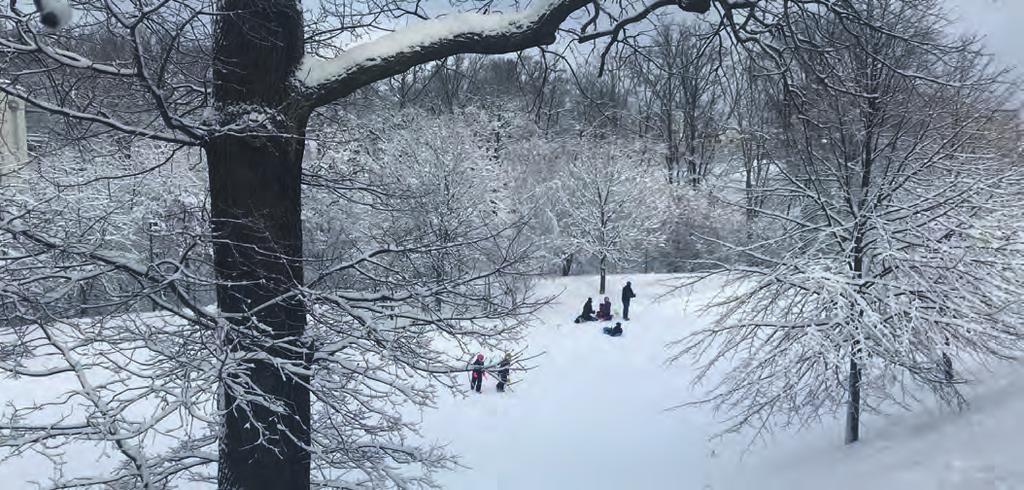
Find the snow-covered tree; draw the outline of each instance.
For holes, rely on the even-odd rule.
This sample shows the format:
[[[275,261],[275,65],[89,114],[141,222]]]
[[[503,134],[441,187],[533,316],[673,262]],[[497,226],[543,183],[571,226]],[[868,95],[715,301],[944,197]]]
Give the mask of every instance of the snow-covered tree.
[[[757,34],[783,32],[793,13],[827,7],[845,15],[834,2],[698,0],[617,3],[587,0],[553,0],[498,8],[490,2],[452,2],[453,13],[436,4],[401,0],[325,0],[313,6],[294,0],[188,0],[156,3],[77,0],[70,24],[54,18],[53,1],[6,3],[0,15],[6,28],[0,36],[4,67],[0,90],[61,118],[70,134],[88,140],[104,132],[198,149],[203,156],[190,159],[205,175],[204,231],[192,232],[197,244],[187,252],[209,249],[194,262],[143,258],[120,248],[61,239],[59,222],[46,221],[46,203],[26,203],[29,214],[4,215],[5,241],[21,242],[23,253],[2,258],[16,321],[32,328],[25,359],[54,354],[66,364],[31,373],[44,376],[72,374],[86,381],[90,358],[106,365],[99,372],[116,372],[118,382],[81,389],[86,415],[70,423],[57,417],[37,424],[14,417],[5,428],[4,441],[22,451],[75,439],[102,440],[124,457],[125,465],[84,477],[65,475],[54,485],[154,487],[184,476],[217,480],[222,488],[409,487],[429,484],[427,479],[395,469],[400,465],[434,467],[446,461],[435,452],[414,450],[399,444],[408,425],[393,417],[395,393],[417,404],[428,404],[430,395],[403,382],[411,370],[428,376],[456,369],[425,345],[431,331],[456,342],[503,330],[523,298],[479,318],[479,281],[491,273],[517,271],[524,251],[514,246],[489,262],[498,266],[474,275],[449,274],[442,283],[424,287],[407,274],[418,256],[460,244],[407,244],[354,240],[333,228],[323,234],[345,253],[305,254],[320,248],[305,235],[303,196],[311,185],[344,202],[337,213],[362,213],[380,181],[363,185],[361,169],[342,175],[314,175],[309,167],[330,171],[306,154],[315,146],[376,136],[355,125],[340,135],[322,129],[332,126],[340,109],[357,109],[354,94],[412,68],[466,53],[503,54],[555,43],[561,31],[583,42],[601,42],[600,66],[638,24],[662,9],[704,13],[717,8],[722,28],[747,45],[779,57],[772,41]],[[116,277],[134,285],[133,291],[118,291],[119,306],[145,299],[175,318],[175,322],[114,320],[73,327],[76,338],[55,338],[50,308],[68,281]],[[580,119],[613,129],[623,124],[591,107],[625,107],[625,85],[610,82],[600,104],[582,107]],[[183,283],[198,283],[215,291],[215,308],[181,293]],[[359,214],[332,218],[360,233],[371,223]],[[168,434],[175,444],[142,445],[152,433]],[[153,401],[164,410],[140,416],[135,404]],[[101,355],[118,350],[145,365],[120,365],[124,357]],[[53,270],[59,259],[83,269]],[[23,366],[3,365],[7,373],[27,372]],[[161,426],[173,414],[188,422]],[[455,97],[441,108],[456,109]],[[581,123],[580,135],[594,129]]]
[[[558,207],[563,246],[569,253],[588,255],[597,258],[600,275],[599,294],[605,293],[608,268],[642,258],[645,250],[661,245],[663,238],[661,229],[667,208],[667,187],[660,176],[648,168],[649,156],[640,145],[628,145],[616,140],[581,140],[577,151],[572,154],[559,177],[554,190],[559,198]]]
[[[790,72],[790,100],[797,119],[787,134],[785,158],[774,159],[755,211],[765,237],[737,249],[753,265],[724,267],[722,295],[711,307],[718,321],[681,341],[679,357],[690,353],[700,359],[702,381],[720,366],[725,373],[702,401],[730,414],[728,430],[751,428],[758,432],[780,425],[802,424],[847,407],[846,442],[858,441],[861,410],[880,408],[888,402],[904,405],[928,389],[949,405],[962,403],[961,384],[972,379],[988,361],[1018,357],[1024,347],[1024,313],[1019,300],[1024,291],[1024,249],[1020,248],[1022,195],[1017,173],[1002,151],[1011,132],[999,122],[1007,87],[972,40],[949,39],[936,1],[860,0],[832,5],[843,15],[827,16],[828,9],[806,11],[794,23],[787,60],[800,71]]]
[[[167,144],[143,144],[129,161],[116,152],[102,158],[95,140],[88,165],[74,152],[54,152],[36,162],[21,176],[35,184],[5,196],[4,259],[0,266],[0,309],[5,323],[0,368],[7,377],[46,379],[54,388],[28,398],[11,398],[0,412],[0,444],[16,453],[42,443],[73,454],[94,444],[112,451],[95,467],[68,470],[57,456],[49,463],[60,472],[60,485],[97,486],[115,477],[141,487],[190,480],[214,483],[216,454],[225,383],[254,402],[279,410],[242,375],[250,359],[233,353],[219,336],[227,333],[217,310],[208,307],[216,280],[209,265],[210,241],[202,230],[207,208],[202,202],[183,205],[205,195],[201,183],[189,170],[196,163]],[[341,486],[343,481],[372,481],[394,486],[428,484],[430,471],[451,466],[454,457],[434,446],[412,444],[405,438],[416,422],[402,416],[409,406],[430,405],[437,386],[452,386],[464,367],[463,349],[504,350],[517,336],[521,317],[534,309],[521,275],[529,271],[531,247],[516,241],[520,227],[515,221],[496,218],[487,185],[497,182],[487,170],[473,171],[473,165],[493,163],[457,119],[414,118],[392,128],[387,138],[355,147],[324,137],[305,175],[311,242],[325,247],[308,254],[303,267],[311,279],[292,294],[308,306],[308,328],[303,338],[311,357],[311,452],[325,486]],[[54,404],[64,407],[57,423],[37,424]],[[424,473],[404,474],[400,466],[413,459]],[[295,365],[280,365],[282,376],[307,374]],[[369,220],[333,220],[337,209]],[[446,138],[462,138],[464,145],[437,145]],[[182,209],[199,224],[177,218]],[[337,424],[348,417],[359,424]],[[252,336],[235,342],[260,342]],[[442,154],[420,151],[432,146]]]

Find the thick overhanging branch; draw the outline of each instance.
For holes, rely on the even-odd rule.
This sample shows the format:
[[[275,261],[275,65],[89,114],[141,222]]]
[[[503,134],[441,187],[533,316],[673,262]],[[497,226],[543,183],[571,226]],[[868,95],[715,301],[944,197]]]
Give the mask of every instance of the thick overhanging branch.
[[[315,59],[308,56],[300,66],[295,79],[301,90],[307,91],[311,104],[320,106],[342,98],[362,87],[404,72],[412,67],[458,54],[472,53],[483,54],[503,54],[555,43],[557,30],[571,14],[588,4],[590,0],[563,0],[548,3],[521,13],[493,14],[480,14],[466,13],[425,21],[357,46],[330,60]]]
[[[307,55],[296,74],[296,84],[312,106],[321,106],[342,98],[362,87],[404,72],[415,66],[460,54],[503,54],[553,44],[558,30],[570,15],[592,3],[592,0],[558,0],[545,3],[522,12],[495,14],[464,13],[422,22],[354,47],[335,58],[326,60]],[[579,41],[584,42],[619,32],[630,23],[639,21],[659,8],[674,5],[686,12],[705,13],[710,9],[711,0],[684,0],[680,1],[659,1],[646,8],[642,12],[619,23],[611,30],[583,36]]]

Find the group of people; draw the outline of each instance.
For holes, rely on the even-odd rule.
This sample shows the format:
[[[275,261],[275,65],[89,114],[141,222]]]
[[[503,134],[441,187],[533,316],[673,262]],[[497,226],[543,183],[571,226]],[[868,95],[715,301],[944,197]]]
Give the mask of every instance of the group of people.
[[[575,319],[575,323],[580,323],[594,321],[609,321],[613,320],[611,300],[607,297],[605,297],[595,314],[592,298],[588,298],[584,304],[582,313]],[[623,321],[629,321],[629,309],[631,300],[636,296],[632,288],[631,283],[627,281],[626,285],[622,289],[621,298],[623,306]],[[604,333],[613,336],[620,336],[623,332],[621,322],[617,322],[614,327],[606,327],[603,329]]]
[[[592,297],[587,299],[583,307],[582,314],[575,319],[575,323],[580,323],[594,321],[609,321],[613,320],[611,300],[604,296],[604,300],[595,313]],[[477,354],[470,366],[470,389],[481,394],[483,381],[487,373],[485,359],[483,354]],[[511,353],[506,353],[502,359],[497,365],[497,384],[495,389],[499,392],[504,392],[509,380],[509,374],[512,358]],[[621,297],[623,308],[623,320],[629,321],[629,309],[631,300],[636,296],[629,281],[622,289]],[[606,335],[617,337],[623,334],[622,322],[616,322],[613,327],[604,327],[603,331]]]
[[[474,361],[471,364],[470,378],[471,386],[471,390],[480,393],[482,389],[482,383],[486,374],[484,358],[483,354],[477,354]],[[509,381],[509,374],[512,357],[511,353],[506,353],[498,365],[497,375],[498,381],[496,388],[498,392],[504,392],[505,388]]]
[[[611,302],[608,297],[604,297],[603,303],[601,303],[596,313],[593,307],[593,302],[592,298],[588,298],[584,304],[582,313],[576,318],[575,323],[580,323],[592,321],[609,321],[613,319]],[[629,309],[631,300],[636,296],[631,286],[631,282],[627,282],[622,289],[621,299],[623,306],[623,320],[629,321]]]

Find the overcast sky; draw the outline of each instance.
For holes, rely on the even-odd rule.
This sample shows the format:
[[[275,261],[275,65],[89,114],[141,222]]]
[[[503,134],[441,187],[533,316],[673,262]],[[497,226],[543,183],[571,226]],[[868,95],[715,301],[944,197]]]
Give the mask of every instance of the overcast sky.
[[[964,29],[985,36],[989,50],[996,54],[1002,63],[1015,66],[1020,70],[1024,69],[1024,0],[947,0],[951,5],[954,14],[958,16]]]

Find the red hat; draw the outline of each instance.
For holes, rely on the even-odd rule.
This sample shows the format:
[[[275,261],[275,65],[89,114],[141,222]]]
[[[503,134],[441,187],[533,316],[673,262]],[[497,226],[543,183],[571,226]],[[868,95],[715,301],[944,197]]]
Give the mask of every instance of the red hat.
[[[483,360],[484,357],[483,354],[478,354],[476,358],[478,360]]]

